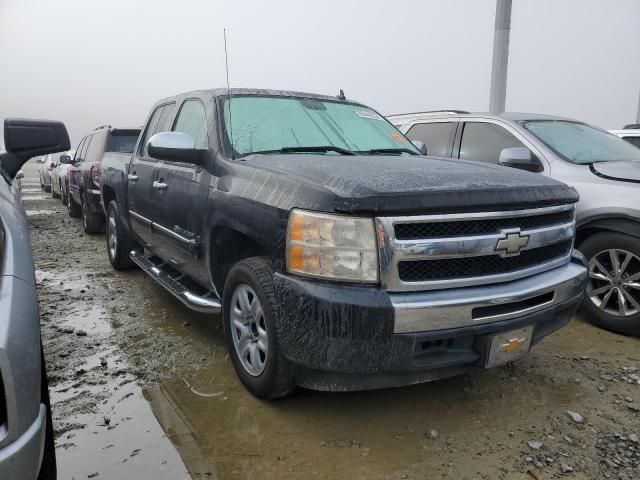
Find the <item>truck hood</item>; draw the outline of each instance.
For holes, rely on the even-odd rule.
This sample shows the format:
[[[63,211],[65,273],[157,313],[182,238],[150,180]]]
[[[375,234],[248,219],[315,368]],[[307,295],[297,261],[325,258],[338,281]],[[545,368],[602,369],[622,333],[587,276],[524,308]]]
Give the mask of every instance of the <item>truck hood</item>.
[[[604,178],[635,183],[640,183],[640,161],[608,161],[606,162],[599,162],[591,164],[590,168],[593,173]]]
[[[578,201],[578,195],[575,190],[561,183],[541,175],[484,163],[423,156],[387,155],[357,156],[293,154],[280,155],[252,155],[245,158],[246,165],[276,174],[291,176],[304,183],[320,186],[336,195],[333,210],[352,213],[362,212],[409,213],[480,211],[491,209],[505,210],[571,203]]]

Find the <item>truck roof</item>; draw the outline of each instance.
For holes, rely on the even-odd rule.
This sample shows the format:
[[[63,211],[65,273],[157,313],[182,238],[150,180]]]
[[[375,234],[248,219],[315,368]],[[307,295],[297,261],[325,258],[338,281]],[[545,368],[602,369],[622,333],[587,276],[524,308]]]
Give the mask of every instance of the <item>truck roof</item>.
[[[316,99],[334,101],[344,101],[350,103],[360,104],[361,103],[348,99],[342,100],[337,96],[333,96],[294,91],[266,89],[244,88],[216,88],[212,89],[197,90],[178,94],[161,99],[158,104],[173,100],[179,97],[185,97],[201,95],[209,95],[214,97],[232,95],[242,95],[271,96],[315,98]]]

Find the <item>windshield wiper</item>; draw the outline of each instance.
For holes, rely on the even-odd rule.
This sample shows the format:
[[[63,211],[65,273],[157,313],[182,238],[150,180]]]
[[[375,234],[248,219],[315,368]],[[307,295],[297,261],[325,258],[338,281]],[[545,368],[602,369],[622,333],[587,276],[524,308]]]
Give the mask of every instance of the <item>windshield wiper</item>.
[[[378,149],[373,149],[361,152],[367,154],[383,154],[404,153],[408,153],[412,155],[419,155],[415,151],[407,148],[376,148]]]
[[[280,149],[251,152],[249,153],[256,154],[291,153],[320,152],[330,152],[330,151],[338,153],[345,155],[357,155],[357,153],[353,151],[339,147],[335,146],[328,145],[326,146],[305,146],[285,147]]]

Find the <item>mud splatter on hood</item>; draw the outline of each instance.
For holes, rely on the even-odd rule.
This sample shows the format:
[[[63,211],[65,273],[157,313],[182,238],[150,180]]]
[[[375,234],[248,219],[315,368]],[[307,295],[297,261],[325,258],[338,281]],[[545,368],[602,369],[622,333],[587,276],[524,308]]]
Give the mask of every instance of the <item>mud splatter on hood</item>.
[[[289,154],[285,155],[254,155],[247,157],[245,162],[253,167],[298,178],[302,181],[319,185],[336,195],[335,209],[339,211],[358,212],[363,211],[384,212],[437,210],[440,214],[447,211],[484,209],[489,207],[516,208],[576,202],[578,198],[576,191],[561,183],[541,175],[483,163],[430,157],[386,155],[366,156],[310,155]]]

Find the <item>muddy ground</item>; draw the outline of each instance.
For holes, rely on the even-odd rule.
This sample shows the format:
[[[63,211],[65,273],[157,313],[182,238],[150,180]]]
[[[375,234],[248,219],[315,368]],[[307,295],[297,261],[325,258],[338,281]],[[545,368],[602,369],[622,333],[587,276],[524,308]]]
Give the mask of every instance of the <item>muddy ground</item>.
[[[35,163],[27,166],[23,197],[31,228],[39,295],[43,340],[52,396],[60,479],[295,479],[415,479],[438,478],[465,479],[621,479],[640,478],[640,339],[624,337],[595,328],[580,317],[536,347],[528,358],[511,365],[433,383],[372,392],[336,394],[300,390],[287,399],[266,404],[251,397],[237,380],[224,345],[220,319],[191,312],[138,271],[114,272],[107,261],[104,235],[83,235],[80,220],[69,218],[61,203],[39,189]]]

